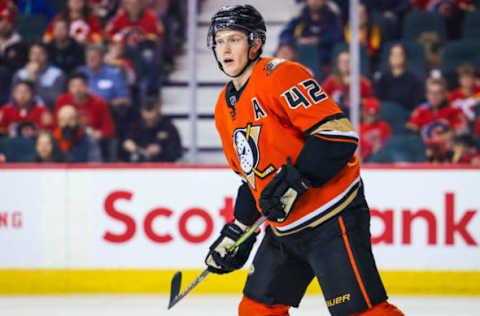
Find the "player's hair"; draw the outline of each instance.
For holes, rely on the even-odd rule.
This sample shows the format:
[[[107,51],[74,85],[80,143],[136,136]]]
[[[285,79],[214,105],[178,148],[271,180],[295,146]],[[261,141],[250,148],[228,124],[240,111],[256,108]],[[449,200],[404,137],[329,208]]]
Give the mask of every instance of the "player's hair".
[[[465,63],[460,66],[459,66],[457,70],[458,74],[459,77],[464,76],[469,76],[474,77],[475,75],[475,69],[472,64],[468,63]]]
[[[88,84],[89,80],[87,75],[83,72],[78,71],[70,74],[68,78],[68,82],[70,82],[75,79],[80,79],[86,84]]]
[[[346,53],[346,54],[350,55],[350,53],[348,49],[344,49],[340,51],[339,51],[337,55],[335,56],[335,60],[333,69],[332,74],[333,77],[336,82],[341,82],[342,80],[342,76],[340,73],[338,65],[339,56],[342,54]]]
[[[441,85],[446,90],[447,84],[446,80],[442,77],[431,77],[427,79],[426,84],[427,86],[432,85]]]
[[[33,95],[35,95],[35,86],[34,82],[33,82],[29,80],[21,80],[17,82],[16,82],[14,86],[14,90],[17,86],[22,85],[26,85],[30,90]]]
[[[99,52],[102,56],[106,54],[107,50],[106,47],[100,44],[91,44],[87,46],[86,51],[86,52],[91,51],[95,51]]]
[[[405,47],[402,43],[396,43],[392,45],[389,51],[389,56],[391,55],[394,48],[397,47],[401,48],[405,59],[405,63],[407,63],[409,58],[408,53]]]
[[[35,40],[30,44],[29,51],[34,47],[38,47],[42,49],[47,56],[48,59],[49,57],[49,49],[47,44],[39,40]]]

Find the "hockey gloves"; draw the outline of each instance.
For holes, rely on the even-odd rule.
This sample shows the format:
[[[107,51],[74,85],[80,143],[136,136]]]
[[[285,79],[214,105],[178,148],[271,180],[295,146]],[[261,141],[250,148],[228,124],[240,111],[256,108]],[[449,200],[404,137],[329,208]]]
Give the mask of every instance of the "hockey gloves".
[[[286,220],[299,198],[311,185],[309,180],[303,177],[299,172],[292,164],[290,158],[287,158],[287,163],[281,167],[270,182],[265,187],[261,193],[259,203],[262,214],[271,221],[278,222],[280,223]]]
[[[205,262],[207,265],[210,272],[221,274],[228,273],[241,268],[248,259],[249,255],[256,240],[258,232],[253,233],[246,239],[234,250],[230,252],[231,248],[244,233],[238,226],[232,223],[227,223],[223,228],[218,239],[210,246],[210,250],[206,258]]]

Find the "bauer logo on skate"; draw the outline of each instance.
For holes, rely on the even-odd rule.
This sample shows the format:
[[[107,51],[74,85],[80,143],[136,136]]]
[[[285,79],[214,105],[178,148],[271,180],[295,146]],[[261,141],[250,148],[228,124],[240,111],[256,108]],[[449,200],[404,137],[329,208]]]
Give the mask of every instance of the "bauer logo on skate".
[[[350,301],[350,293],[348,293],[341,296],[335,298],[329,299],[326,300],[326,302],[328,307],[333,307],[331,306],[337,305],[343,303],[347,301]]]

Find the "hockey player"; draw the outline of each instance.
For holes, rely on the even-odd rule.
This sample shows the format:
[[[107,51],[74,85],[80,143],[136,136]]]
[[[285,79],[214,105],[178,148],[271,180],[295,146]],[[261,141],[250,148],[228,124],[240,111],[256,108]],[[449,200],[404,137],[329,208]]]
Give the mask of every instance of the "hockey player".
[[[227,273],[242,267],[247,260],[256,238],[253,234],[232,253],[227,251],[262,214],[268,218],[269,225],[251,267],[239,308],[239,316],[287,316],[290,306],[298,306],[309,283],[316,277],[323,291],[331,315],[403,315],[396,307],[388,303],[385,290],[377,270],[371,250],[369,226],[370,220],[369,209],[364,197],[358,158],[354,153],[359,139],[351,124],[339,108],[322,89],[306,68],[299,64],[280,59],[260,57],[265,40],[266,26],[260,13],[250,5],[235,5],[221,8],[212,18],[207,39],[221,70],[231,78],[219,96],[215,110],[215,121],[229,166],[243,178],[243,184],[239,187],[234,209],[235,221],[224,226],[217,240],[211,245],[206,261],[209,271],[216,273]]]

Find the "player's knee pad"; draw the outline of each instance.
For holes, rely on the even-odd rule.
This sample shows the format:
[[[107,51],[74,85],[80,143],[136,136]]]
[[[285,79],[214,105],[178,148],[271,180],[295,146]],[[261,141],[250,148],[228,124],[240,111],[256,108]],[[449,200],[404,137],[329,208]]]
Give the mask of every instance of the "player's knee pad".
[[[239,316],[289,316],[288,309],[289,311],[290,306],[278,304],[270,306],[260,303],[243,296],[242,300],[239,306]]]
[[[397,307],[391,304],[386,301],[383,302],[363,312],[359,313],[352,314],[349,316],[405,316]]]

